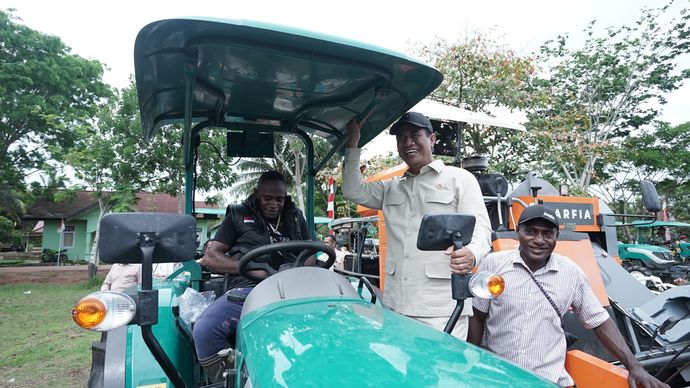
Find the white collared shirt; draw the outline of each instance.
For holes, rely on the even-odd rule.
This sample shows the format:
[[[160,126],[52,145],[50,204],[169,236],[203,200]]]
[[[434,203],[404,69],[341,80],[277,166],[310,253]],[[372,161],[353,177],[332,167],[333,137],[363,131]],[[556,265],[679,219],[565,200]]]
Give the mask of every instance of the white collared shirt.
[[[456,303],[451,297],[449,257],[442,252],[422,252],[416,248],[417,236],[422,218],[425,214],[460,213],[473,215],[476,219],[472,242],[467,246],[479,261],[490,249],[491,230],[489,219],[478,182],[472,174],[465,170],[445,165],[439,160],[421,168],[417,177],[410,174],[389,181],[363,182],[359,168],[360,149],[349,149],[345,151],[343,174],[343,193],[345,198],[370,208],[383,210],[387,245],[384,302],[395,311],[405,315],[427,317],[449,316]]]
[[[102,285],[101,290],[124,291],[141,283],[141,264],[113,264]]]

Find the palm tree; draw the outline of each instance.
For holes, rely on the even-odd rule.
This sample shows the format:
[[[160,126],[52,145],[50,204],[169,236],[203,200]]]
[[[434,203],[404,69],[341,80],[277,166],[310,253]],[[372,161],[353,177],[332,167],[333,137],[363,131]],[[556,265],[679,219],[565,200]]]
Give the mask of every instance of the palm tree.
[[[297,206],[304,211],[305,207],[304,200],[304,177],[306,173],[306,158],[302,141],[294,135],[277,135],[274,144],[274,158],[253,158],[240,161],[237,165],[238,177],[238,183],[230,190],[230,194],[241,197],[245,197],[251,194],[256,185],[261,174],[266,171],[273,170],[280,172],[284,177]],[[316,160],[330,149],[326,141],[317,137],[313,137]],[[333,167],[339,163],[334,157],[326,167]]]
[[[0,186],[0,214],[5,216],[15,222],[19,222],[24,214],[26,209],[24,204],[18,191],[7,182],[3,182]]]
[[[229,194],[243,198],[251,195],[258,182],[258,180],[262,173],[269,170],[276,170],[284,176],[289,187],[292,187],[294,183],[289,165],[285,164],[285,159],[282,154],[287,153],[287,142],[284,136],[278,135],[275,140],[274,147],[274,158],[248,158],[240,160],[235,169],[238,175],[237,183],[229,190]]]

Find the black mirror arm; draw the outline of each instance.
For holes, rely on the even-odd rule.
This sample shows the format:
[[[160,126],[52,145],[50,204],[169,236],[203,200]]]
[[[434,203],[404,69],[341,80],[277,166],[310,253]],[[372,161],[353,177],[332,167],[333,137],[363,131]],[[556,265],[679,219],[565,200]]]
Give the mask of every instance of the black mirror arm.
[[[156,234],[151,232],[143,232],[139,234],[139,244],[142,254],[142,269],[141,290],[152,290],[152,272],[153,258],[156,242]]]
[[[155,337],[152,331],[152,326],[157,323],[158,313],[158,290],[152,290],[152,270],[153,258],[157,240],[155,232],[143,232],[139,234],[139,244],[142,254],[142,282],[141,289],[138,294],[137,313],[142,336],[145,343],[175,388],[187,386],[179,373]]]

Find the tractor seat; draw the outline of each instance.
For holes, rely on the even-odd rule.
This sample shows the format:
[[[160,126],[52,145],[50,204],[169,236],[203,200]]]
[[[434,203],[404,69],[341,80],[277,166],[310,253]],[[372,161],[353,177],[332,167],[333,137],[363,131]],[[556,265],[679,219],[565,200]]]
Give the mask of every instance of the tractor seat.
[[[332,271],[322,268],[309,266],[295,268],[275,274],[264,280],[256,286],[246,298],[242,311],[241,316],[269,304],[283,300],[314,297],[335,297],[360,298],[359,294],[346,278]]]

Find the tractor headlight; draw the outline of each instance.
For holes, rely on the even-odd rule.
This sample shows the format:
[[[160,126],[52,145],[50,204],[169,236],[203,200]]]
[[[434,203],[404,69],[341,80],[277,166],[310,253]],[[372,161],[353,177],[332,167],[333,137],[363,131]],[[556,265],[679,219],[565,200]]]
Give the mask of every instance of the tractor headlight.
[[[473,274],[469,282],[469,288],[472,295],[478,298],[487,299],[491,299],[500,295],[505,290],[505,280],[499,275],[487,272],[478,272]]]
[[[121,292],[111,291],[99,291],[90,294],[78,301],[74,306],[72,310],[72,317],[76,324],[85,329],[102,332],[114,329],[127,324],[132,320],[136,312],[136,302],[129,296]]]

